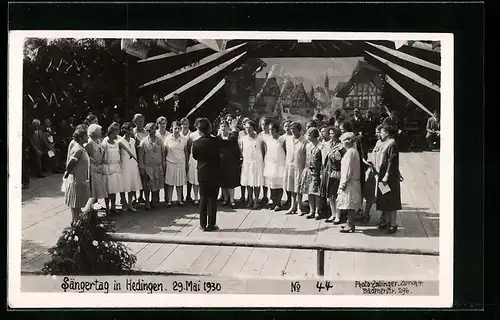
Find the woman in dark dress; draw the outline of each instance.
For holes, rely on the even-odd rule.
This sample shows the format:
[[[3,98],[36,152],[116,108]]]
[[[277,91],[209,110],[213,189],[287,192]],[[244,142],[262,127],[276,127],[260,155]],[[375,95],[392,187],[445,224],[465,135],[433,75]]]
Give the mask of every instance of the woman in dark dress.
[[[399,170],[399,154],[398,147],[394,138],[397,129],[383,124],[380,129],[380,144],[378,150],[374,154],[375,168],[378,173],[378,179],[383,185],[388,186],[390,190],[384,193],[378,187],[376,205],[378,210],[382,211],[382,215],[385,215],[386,221],[379,222],[379,228],[383,229],[387,228],[387,233],[393,233],[397,231],[396,219],[397,211],[402,209],[401,203],[400,184],[402,179]]]
[[[341,131],[335,127],[329,128],[330,139],[329,141],[330,145],[322,167],[322,172],[320,192],[322,197],[327,199],[331,210],[331,216],[325,221],[336,224],[340,224],[340,212],[336,207],[336,203],[337,193],[340,181],[340,171],[341,161],[345,151],[343,146],[339,139],[341,135]]]
[[[217,139],[221,140],[225,140],[232,143],[227,143],[221,144],[221,163],[224,170],[222,171],[223,175],[221,179],[221,184],[224,204],[229,203],[233,209],[236,207],[234,196],[234,188],[240,185],[240,177],[241,173],[240,158],[241,158],[240,149],[238,143],[238,132],[236,131],[231,132],[229,125],[224,119],[220,124],[219,134]],[[236,126],[235,122],[233,125]]]

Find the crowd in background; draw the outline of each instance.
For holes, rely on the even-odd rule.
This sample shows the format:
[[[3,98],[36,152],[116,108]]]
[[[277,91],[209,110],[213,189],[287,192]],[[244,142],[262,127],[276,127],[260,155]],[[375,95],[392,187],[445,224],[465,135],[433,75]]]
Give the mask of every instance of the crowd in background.
[[[287,214],[296,214],[314,219],[323,219],[334,224],[348,222],[341,232],[355,232],[355,221],[368,221],[371,207],[375,202],[382,215],[378,226],[391,233],[396,231],[395,211],[401,209],[398,136],[403,131],[395,114],[390,113],[377,120],[369,110],[364,116],[357,108],[350,119],[343,119],[339,111],[330,120],[317,113],[306,125],[286,120],[279,122],[269,118],[251,119],[228,114],[220,117],[212,135],[228,142],[220,152],[222,167],[219,184],[222,204],[235,208],[242,205],[255,209],[268,206],[275,211],[285,210]],[[138,113],[128,122],[122,122],[117,114],[111,115],[107,107],[99,115],[90,113],[81,123],[72,117],[60,120],[57,126],[53,126],[50,119],[33,120],[31,130],[24,133],[23,164],[23,186],[29,186],[29,169],[33,168],[37,176],[44,177],[44,172],[65,173],[61,190],[65,192],[65,201],[72,209],[74,221],[78,219],[80,210],[90,199],[104,199],[106,214],[116,213],[117,195],[120,199],[121,211],[136,211],[139,203],[147,210],[160,206],[159,190],[164,189],[164,204],[168,207],[174,205],[173,192],[177,195],[177,205],[188,203],[198,204],[200,200],[196,163],[191,152],[193,143],[201,136],[194,121],[194,131],[187,117],[170,122],[158,112],[147,123],[144,114]],[[427,137],[431,149],[439,140],[439,120],[436,114],[428,120]],[[234,189],[241,187],[241,197],[238,204],[234,198]],[[176,107],[168,116],[177,119]],[[182,193],[187,186],[187,195]]]

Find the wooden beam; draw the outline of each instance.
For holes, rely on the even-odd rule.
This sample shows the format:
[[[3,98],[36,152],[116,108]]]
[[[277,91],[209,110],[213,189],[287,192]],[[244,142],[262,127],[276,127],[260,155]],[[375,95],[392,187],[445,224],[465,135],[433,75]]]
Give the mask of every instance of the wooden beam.
[[[435,256],[439,256],[439,251],[431,249],[411,248],[374,248],[344,244],[321,244],[313,242],[309,243],[303,242],[291,242],[287,241],[286,243],[269,240],[264,240],[252,241],[248,239],[205,238],[155,235],[147,234],[119,233],[108,233],[113,241],[124,242],[159,243],[186,245],[219,246],[245,247],[262,248],[296,249],[305,250],[317,250],[332,251],[355,252],[374,253],[397,254],[418,255]]]
[[[389,84],[419,107],[433,117],[433,113],[430,111],[417,100],[394,80],[390,77],[386,75],[386,82]]]

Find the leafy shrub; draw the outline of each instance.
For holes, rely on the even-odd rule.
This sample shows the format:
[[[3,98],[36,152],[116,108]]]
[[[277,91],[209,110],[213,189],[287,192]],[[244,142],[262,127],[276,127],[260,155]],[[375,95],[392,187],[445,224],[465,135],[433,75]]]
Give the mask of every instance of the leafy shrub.
[[[96,211],[92,211],[80,220],[64,230],[62,235],[55,246],[49,249],[52,259],[46,263],[43,269],[43,274],[60,275],[115,275],[129,273],[136,261],[136,257],[128,252],[128,248],[122,244],[111,240],[108,234],[114,232],[113,224],[105,217],[99,217]]]

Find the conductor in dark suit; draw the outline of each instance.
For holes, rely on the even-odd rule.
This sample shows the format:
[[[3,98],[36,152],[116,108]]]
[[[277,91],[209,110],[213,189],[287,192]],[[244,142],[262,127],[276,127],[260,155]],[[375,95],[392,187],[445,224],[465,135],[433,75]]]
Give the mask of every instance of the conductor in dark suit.
[[[238,134],[236,127],[236,121],[233,121],[231,127],[232,131],[231,135],[234,139],[225,140],[219,139],[211,135],[212,129],[210,121],[206,118],[202,118],[197,121],[197,128],[201,134],[200,138],[193,142],[192,153],[194,159],[198,161],[197,169],[200,192],[200,202],[199,206],[200,214],[200,228],[204,231],[213,231],[218,230],[218,226],[216,225],[217,199],[220,183],[220,177],[222,176],[221,157],[220,153],[222,147],[226,144],[231,144]]]
[[[210,134],[212,130],[210,121],[206,118],[203,118],[198,121],[198,128],[201,133],[201,137],[194,142],[192,152],[193,158],[198,161],[197,168],[200,192],[200,202],[199,206],[200,212],[200,228],[204,231],[213,231],[218,230],[216,223],[217,201],[217,195],[219,188],[219,180],[221,173],[220,144],[217,139]]]

